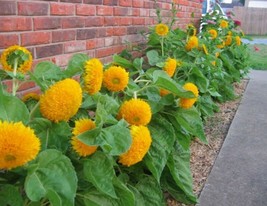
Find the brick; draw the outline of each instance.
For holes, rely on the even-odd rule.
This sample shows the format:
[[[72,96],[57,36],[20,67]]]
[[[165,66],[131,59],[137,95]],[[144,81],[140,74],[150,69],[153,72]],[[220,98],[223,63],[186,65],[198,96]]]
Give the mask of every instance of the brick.
[[[64,53],[72,53],[80,51],[82,51],[86,50],[86,41],[74,41],[72,42],[68,42],[64,44]]]
[[[121,37],[115,36],[113,37],[108,37],[104,39],[105,41],[105,47],[116,45],[120,44],[121,43],[120,38]]]
[[[19,31],[23,31],[32,30],[32,23],[30,18],[26,17],[1,17],[0,26],[0,32]]]
[[[82,0],[60,0],[60,2],[74,3],[82,3]]]
[[[141,12],[140,14],[140,9],[138,8],[132,8],[132,16],[140,16]]]
[[[85,19],[81,17],[66,17],[62,18],[62,27],[63,29],[70,28],[80,28],[84,27],[85,22],[84,24]]]
[[[86,50],[90,50],[96,48],[96,40],[94,39],[89,39],[91,40],[87,40],[86,43]]]
[[[49,9],[49,5],[48,3],[44,3],[24,2],[18,2],[18,14],[20,15],[33,16],[37,16],[48,15]]]
[[[144,25],[145,23],[145,19],[143,18],[133,18],[132,20],[132,24],[135,25]]]
[[[103,4],[103,0],[84,0],[84,3],[89,4],[97,4],[102,5]]]
[[[115,29],[114,28],[113,35],[116,36],[121,36],[127,34],[127,28],[125,27],[119,27]]]
[[[51,58],[53,59],[51,59],[53,63],[60,67],[62,67],[66,66],[73,55],[74,54],[64,54],[62,55],[58,55]]]
[[[96,7],[95,5],[79,4],[77,5],[76,6],[76,15],[88,16],[92,16],[96,14]]]
[[[99,27],[104,25],[104,17],[87,17],[85,20],[85,27],[92,27],[96,26]]]
[[[33,18],[34,31],[35,30],[41,30],[56,29],[61,28],[61,19],[58,17],[35,17],[37,18]]]
[[[76,32],[75,30],[60,30],[56,31],[52,31],[52,41],[53,43],[58,42],[64,42],[68,41],[75,40]]]
[[[136,0],[132,0],[132,5],[133,7],[142,8],[144,7],[144,1]]]
[[[35,82],[31,82],[33,81],[29,82],[31,81],[27,82],[24,82],[23,85],[22,83],[18,89],[18,91],[21,91],[26,90],[32,88],[36,86]]]
[[[154,3],[149,1],[150,2],[145,1],[147,2],[144,2],[144,8],[146,8],[155,9],[155,7]]]
[[[119,17],[115,17],[111,16],[113,17],[104,17],[104,25],[107,26],[115,26],[119,25],[120,19]]]
[[[109,36],[113,36],[114,30],[117,28],[113,27],[110,27],[106,28],[106,35]]]
[[[96,41],[96,47],[99,48],[104,47],[104,43],[105,43],[103,38],[97,38]]]
[[[143,26],[130,26],[132,27],[127,27],[127,34],[137,34],[142,31],[147,31],[148,30],[147,27]]]
[[[107,6],[97,6],[97,15],[104,16],[112,16],[113,14],[113,7]]]
[[[82,40],[95,38],[96,36],[96,30],[94,29],[78,29],[77,32],[77,40]]]
[[[121,18],[120,19],[120,25],[131,25],[132,23],[132,18],[127,17],[123,17]]]
[[[114,53],[115,55],[114,48],[115,47],[108,47],[104,48],[101,48],[96,50],[96,57],[99,58],[113,55]]]
[[[0,34],[0,49],[5,49],[10,46],[14,45],[18,45],[19,43],[19,38],[18,34]]]
[[[22,33],[21,36],[21,43],[23,46],[36,45],[42,44],[46,44],[51,42],[51,32],[32,32],[28,33]]]
[[[56,45],[52,45],[37,47],[36,50],[36,58],[40,58],[53,56],[63,54],[63,45],[61,44],[54,44]]]
[[[0,15],[15,15],[17,10],[16,2],[14,0],[13,2],[7,1],[1,1],[0,6]]]
[[[150,10],[146,9],[140,9],[140,16],[150,16]],[[156,13],[154,12],[156,11],[152,10],[154,14]]]
[[[104,0],[103,3],[105,5],[115,6],[118,5],[118,0]]]
[[[97,28],[96,33],[96,37],[106,37],[107,35],[107,29],[105,28]]]
[[[114,7],[114,16],[130,16],[132,13],[130,8],[124,7]]]
[[[50,14],[53,15],[74,15],[75,13],[75,6],[74,4],[60,3],[51,3],[50,6]]]
[[[119,6],[130,7],[132,6],[132,0],[119,0]]]

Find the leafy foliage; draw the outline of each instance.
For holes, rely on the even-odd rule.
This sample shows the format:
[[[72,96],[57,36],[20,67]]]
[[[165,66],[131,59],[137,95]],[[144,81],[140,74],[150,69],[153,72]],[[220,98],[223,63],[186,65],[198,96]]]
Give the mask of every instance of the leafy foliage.
[[[106,206],[121,206],[125,205],[134,206],[144,205],[162,206],[167,205],[163,193],[168,192],[175,200],[190,204],[197,204],[197,199],[193,192],[190,168],[190,144],[196,138],[207,144],[203,128],[205,118],[212,115],[218,110],[217,101],[225,101],[235,98],[232,83],[238,82],[249,72],[247,46],[238,40],[243,33],[231,18],[226,19],[218,11],[213,11],[202,18],[202,29],[197,35],[195,26],[190,24],[185,30],[173,27],[177,10],[177,6],[174,2],[171,10],[172,18],[165,24],[169,27],[166,35],[160,35],[154,27],[146,35],[147,41],[140,57],[133,58],[127,50],[120,54],[114,54],[112,63],[104,65],[104,70],[115,65],[125,68],[129,74],[129,82],[125,91],[111,92],[103,86],[97,94],[90,95],[83,90],[83,100],[76,114],[67,121],[52,122],[43,116],[39,108],[39,99],[20,99],[16,93],[19,86],[18,82],[34,81],[43,95],[52,84],[67,78],[79,79],[80,87],[84,88],[85,80],[84,65],[92,59],[85,54],[75,54],[69,61],[68,66],[64,70],[51,62],[40,62],[28,76],[16,72],[15,66],[18,62],[15,55],[11,54],[8,60],[13,67],[13,71],[0,70],[1,80],[12,79],[12,95],[1,83],[0,88],[0,120],[8,122],[21,122],[34,131],[41,143],[40,151],[33,161],[12,170],[3,170],[0,163],[0,202],[5,205],[17,206],[23,203],[27,205]],[[125,166],[121,164],[120,157],[129,151],[133,152],[127,158],[139,159],[144,134],[137,134],[131,130],[132,126],[119,113],[121,105],[132,98],[139,98],[148,104],[151,109],[152,118],[148,125],[141,125],[148,128],[147,141],[151,138],[152,142],[148,150],[142,160],[133,165]],[[96,127],[90,128],[85,124],[77,124],[78,120],[91,119]],[[130,117],[140,119],[144,112],[135,108]],[[187,108],[183,108],[180,102],[193,99],[198,100]],[[185,90],[184,85],[189,82],[195,85],[198,91]],[[78,151],[91,149],[96,148],[90,155],[81,156]],[[159,7],[156,11],[159,23],[163,24]],[[15,157],[7,153],[3,155],[6,162]],[[210,29],[216,30],[217,35],[214,39],[211,35]],[[222,20],[227,21],[228,26],[221,27]],[[193,35],[196,42],[187,42]],[[140,141],[136,147],[135,143],[135,137]],[[22,58],[20,64],[29,58]],[[92,77],[100,78],[100,74]],[[67,97],[65,101],[73,101]],[[113,82],[118,83],[116,77]],[[170,64],[169,59],[173,60]]]

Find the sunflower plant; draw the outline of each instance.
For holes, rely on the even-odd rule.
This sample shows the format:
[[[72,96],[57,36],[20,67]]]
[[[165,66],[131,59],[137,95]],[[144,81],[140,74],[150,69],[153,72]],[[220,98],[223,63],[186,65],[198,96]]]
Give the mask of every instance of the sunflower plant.
[[[127,205],[131,206],[140,205],[166,205],[166,195],[187,204],[197,204],[197,198],[193,192],[192,177],[190,170],[190,143],[196,138],[207,144],[203,128],[205,117],[212,115],[217,109],[216,100],[224,101],[233,97],[232,83],[241,79],[249,71],[245,68],[246,46],[240,41],[238,28],[232,28],[234,22],[217,17],[218,21],[207,26],[197,33],[198,29],[193,24],[189,24],[186,29],[173,28],[177,6],[173,3],[171,21],[163,23],[160,17],[160,10],[156,10],[160,21],[147,32],[146,46],[139,57],[134,58],[130,55],[114,54],[112,63],[104,64],[97,58],[92,58],[84,54],[76,54],[70,59],[66,68],[61,68],[51,62],[40,62],[31,71],[32,55],[26,48],[18,46],[9,47],[2,53],[1,58],[0,112],[0,202],[4,205],[56,205],[60,206],[85,205]],[[22,83],[33,81],[39,89],[38,92],[22,95],[18,91]],[[7,80],[12,82],[10,88],[4,85]]]

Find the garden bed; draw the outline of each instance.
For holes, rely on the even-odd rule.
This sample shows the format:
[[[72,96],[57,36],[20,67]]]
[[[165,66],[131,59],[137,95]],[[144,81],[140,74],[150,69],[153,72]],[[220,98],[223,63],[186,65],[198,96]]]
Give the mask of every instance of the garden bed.
[[[239,83],[235,83],[234,86],[237,97],[235,100],[222,103],[218,105],[220,110],[214,116],[209,118],[205,124],[205,131],[206,137],[209,142],[208,146],[204,144],[197,139],[192,142],[191,147],[191,159],[190,161],[193,178],[194,193],[199,196],[209,174],[226,136],[227,136],[228,130],[234,117],[240,103],[243,94],[245,90],[248,83],[248,79],[244,79]],[[185,204],[179,203],[169,198],[168,202],[168,206],[185,206]]]

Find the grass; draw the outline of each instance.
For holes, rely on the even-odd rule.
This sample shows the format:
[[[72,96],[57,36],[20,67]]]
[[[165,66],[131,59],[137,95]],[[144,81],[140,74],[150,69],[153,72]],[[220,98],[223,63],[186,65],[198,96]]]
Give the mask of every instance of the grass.
[[[251,68],[258,70],[267,70],[267,45],[263,44],[249,44],[248,46],[250,54],[250,64]],[[267,39],[267,35],[246,35],[249,39],[254,40],[256,40]]]
[[[267,45],[261,44],[250,44],[252,45],[248,45],[250,53],[250,64],[251,68],[259,70],[267,70]]]

